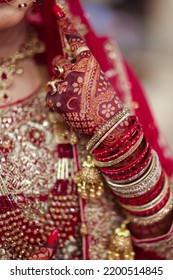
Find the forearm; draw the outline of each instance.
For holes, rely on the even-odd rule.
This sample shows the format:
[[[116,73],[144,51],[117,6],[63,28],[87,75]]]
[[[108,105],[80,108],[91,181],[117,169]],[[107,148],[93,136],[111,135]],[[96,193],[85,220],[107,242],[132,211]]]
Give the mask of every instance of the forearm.
[[[156,152],[152,149],[145,136],[141,125],[138,121],[136,117],[130,117],[130,124],[127,128],[124,124],[120,123],[121,131],[124,126],[124,130],[121,136],[116,137],[118,130],[119,130],[117,126],[109,135],[109,139],[105,138],[101,143],[100,139],[96,144],[90,145],[93,141],[94,137],[90,141],[88,146],[93,154],[95,163],[101,171],[105,178],[108,185],[125,211],[130,223],[131,232],[136,236],[142,238],[153,237],[158,236],[167,232],[171,224],[170,216],[172,211],[172,200],[170,182],[162,169]],[[95,150],[93,145],[98,146]],[[121,121],[126,122],[127,119]],[[109,134],[106,130],[105,134]]]

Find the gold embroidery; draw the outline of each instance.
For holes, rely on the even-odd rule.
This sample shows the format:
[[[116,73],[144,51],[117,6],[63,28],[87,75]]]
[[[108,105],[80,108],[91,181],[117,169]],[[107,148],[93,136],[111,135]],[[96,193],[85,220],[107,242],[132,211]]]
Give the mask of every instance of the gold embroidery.
[[[165,258],[163,259],[172,260],[173,258],[173,236],[167,236],[169,237],[165,237],[163,240],[157,241],[144,243],[140,242],[142,243],[137,244],[137,246],[142,248],[147,251],[149,250],[150,251],[154,252],[159,255],[159,256]]]
[[[45,244],[52,230],[58,227],[59,233],[59,249],[57,253],[57,258],[64,258],[62,251],[65,241],[74,231],[74,236],[77,240],[78,252],[78,256],[81,251],[79,237],[79,229],[77,229],[79,222],[79,205],[75,187],[72,182],[75,167],[73,158],[58,158],[57,143],[57,137],[54,141],[52,134],[54,129],[53,124],[47,120],[47,112],[45,106],[45,92],[43,91],[38,94],[29,98],[18,104],[7,108],[1,108],[0,125],[0,152],[1,158],[0,171],[0,227],[1,239],[0,250],[0,258],[19,259],[27,259],[36,251]],[[57,184],[57,180],[65,182],[65,186]],[[64,196],[58,195],[63,192]],[[65,132],[62,138],[66,136]]]
[[[119,226],[121,222],[121,218],[118,212],[114,202],[112,197],[111,194],[108,194],[103,197],[94,201],[88,202],[87,203],[85,207],[84,214],[85,219],[87,228],[89,247],[89,256],[91,260],[107,259],[108,258],[107,254],[107,250],[109,245],[109,239],[111,235],[112,235],[115,228]]]

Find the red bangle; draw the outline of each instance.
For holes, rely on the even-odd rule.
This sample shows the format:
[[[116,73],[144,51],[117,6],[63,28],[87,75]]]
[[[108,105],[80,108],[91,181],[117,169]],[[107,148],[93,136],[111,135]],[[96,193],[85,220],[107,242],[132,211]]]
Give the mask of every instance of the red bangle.
[[[135,178],[135,180],[138,179],[138,176],[142,176],[143,174],[144,173],[140,173],[144,170],[145,173],[146,169],[147,167],[148,169],[148,167],[151,162],[152,155],[149,159],[149,156],[146,162],[145,160],[142,165],[137,169],[132,172],[125,174],[121,176],[110,176],[108,177],[112,179],[116,182],[114,183],[119,183],[123,180],[126,180],[130,178]]]
[[[123,166],[122,167],[122,163],[120,168],[100,168],[101,171],[107,175],[119,174],[124,173],[131,169],[133,170],[143,159],[145,157],[146,159],[146,155],[150,153],[151,155],[151,149],[148,143],[145,143],[144,149],[143,150],[139,157],[135,158],[135,160],[131,162],[129,163],[131,164],[127,164],[128,162],[128,158],[123,162]],[[120,164],[119,164],[117,165],[115,166],[118,167],[119,167]]]
[[[147,152],[147,144],[145,140],[145,137],[140,145],[140,148],[139,148],[126,158],[126,159],[119,163],[115,165],[113,166],[115,167],[106,167],[104,170],[102,166],[102,169],[105,174],[108,173],[108,174],[112,172],[112,175],[115,171],[116,173],[116,170],[120,168],[124,168],[129,164],[130,164],[135,161],[138,159],[136,158],[140,158],[141,154],[145,149],[145,153],[142,155],[146,156],[145,155]]]
[[[96,160],[100,162],[106,162],[111,161],[117,159],[123,155],[127,152],[134,146],[135,146],[135,145],[140,138],[143,133],[142,128],[136,132],[132,139],[129,140],[130,144],[129,142],[129,146],[126,142],[121,149],[121,151],[119,148],[119,150],[116,154],[114,149],[114,152],[113,150],[110,152],[114,153],[113,152],[115,153],[114,154],[108,157],[103,158],[95,157]]]
[[[149,167],[150,161],[151,163],[152,156],[151,152],[145,156],[147,157],[143,159],[142,162],[139,167],[132,172],[131,171],[127,173],[122,175],[118,175],[114,173],[111,176],[110,173],[108,177],[114,180],[115,182],[120,181],[119,183],[122,181],[120,180],[125,180],[131,178],[133,178],[135,175],[135,179],[136,179],[136,175],[139,174],[140,174],[139,176],[143,175],[141,173],[142,170],[146,171],[145,170],[148,165]]]
[[[137,126],[135,131],[134,132],[131,136],[130,138],[126,139],[126,142],[124,138],[124,140],[121,144],[119,143],[113,146],[109,147],[109,153],[108,151],[107,156],[105,153],[103,158],[103,154],[101,157],[97,155],[95,157],[95,153],[94,156],[95,158],[100,161],[104,161],[106,156],[106,158],[106,159],[112,156],[116,156],[114,155],[118,152],[122,152],[120,151],[124,148],[127,148],[128,144],[131,143],[138,134],[137,132],[138,132],[143,129],[139,126]]]
[[[167,202],[170,196],[170,189],[168,186],[168,189],[164,197],[163,198],[157,205],[150,209],[146,209],[145,211],[136,211],[130,210],[125,208],[125,210],[133,215],[138,216],[150,216],[161,210],[165,205]]]
[[[131,128],[127,131],[125,135],[121,137],[117,140],[116,141],[111,143],[111,146],[101,149],[100,148],[94,151],[93,153],[96,158],[99,157],[106,156],[115,149],[119,148],[120,146],[126,142],[130,141],[129,140],[133,135],[136,131],[139,124],[138,120],[135,116],[131,116],[130,118],[133,124]]]
[[[125,198],[121,197],[118,195],[114,194],[117,199],[121,202],[127,205],[138,206],[145,204],[149,202],[155,198],[160,193],[163,186],[164,178],[164,174],[163,171],[158,182],[146,193],[145,194],[135,198]]]

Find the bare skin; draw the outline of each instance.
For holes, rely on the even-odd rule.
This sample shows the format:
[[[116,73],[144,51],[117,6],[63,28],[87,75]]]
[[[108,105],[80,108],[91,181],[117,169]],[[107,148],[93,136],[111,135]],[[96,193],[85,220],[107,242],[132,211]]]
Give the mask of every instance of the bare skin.
[[[14,54],[26,40],[28,29],[28,24],[25,18],[26,13],[30,9],[31,5],[31,0],[27,0],[24,2],[28,3],[28,8],[20,10],[17,7],[21,0],[13,0],[12,5],[6,4],[0,4],[0,57],[8,57]],[[21,77],[16,75],[13,83],[10,88],[8,88],[11,99],[10,103],[13,103],[20,99],[26,98],[28,96],[43,82],[43,78],[38,67],[33,59],[25,59],[17,64],[25,70]],[[0,103],[0,106],[4,105]]]

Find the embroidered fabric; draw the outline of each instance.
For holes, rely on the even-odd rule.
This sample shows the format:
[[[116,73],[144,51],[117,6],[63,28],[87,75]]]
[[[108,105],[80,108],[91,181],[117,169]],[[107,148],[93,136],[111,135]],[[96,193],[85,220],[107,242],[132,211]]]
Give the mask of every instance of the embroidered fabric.
[[[70,144],[57,145],[52,136],[53,132],[53,128],[47,117],[48,112],[45,107],[45,93],[42,89],[38,94],[9,107],[1,108],[0,125],[0,151],[1,155],[0,174],[0,207],[1,227],[0,231],[1,243],[2,248],[8,248],[8,258],[13,259],[22,259],[29,258],[33,252],[37,251],[39,247],[44,245],[51,231],[58,228],[59,232],[59,258],[64,258],[62,251],[65,243],[72,235],[78,245],[74,255],[81,258],[81,243],[78,230],[80,221],[78,197],[72,179],[74,172],[74,163]],[[70,254],[66,254],[66,258],[73,256],[71,251]],[[26,246],[29,246],[29,250],[25,251]],[[20,228],[16,227],[17,222]]]
[[[1,153],[0,175],[0,259],[28,259],[32,256],[40,255],[44,251],[43,247],[51,231],[55,229],[59,230],[58,248],[53,257],[55,259],[82,259],[82,240],[79,232],[81,224],[80,218],[82,209],[79,209],[79,200],[75,185],[73,183],[72,179],[76,169],[71,146],[67,138],[69,132],[67,126],[50,112],[45,106],[45,91],[41,88],[40,92],[33,95],[28,98],[8,107],[1,108],[0,125],[0,155]],[[93,205],[89,203],[85,215],[88,222],[88,228],[91,233],[91,245],[87,245],[94,249],[90,254],[90,259],[106,259],[107,257],[105,250],[109,242],[109,237],[114,229],[118,224],[120,217],[116,210],[115,202],[110,202],[110,194],[109,199],[105,197]],[[84,150],[85,141],[81,138],[79,146],[79,159],[81,163],[85,155]],[[91,215],[96,208],[98,215]],[[100,222],[100,216],[104,223],[99,226]],[[98,230],[94,230],[92,219],[97,229]],[[107,220],[108,214],[113,216]],[[103,248],[99,254],[99,248]],[[94,233],[94,242],[93,240],[93,229]]]

